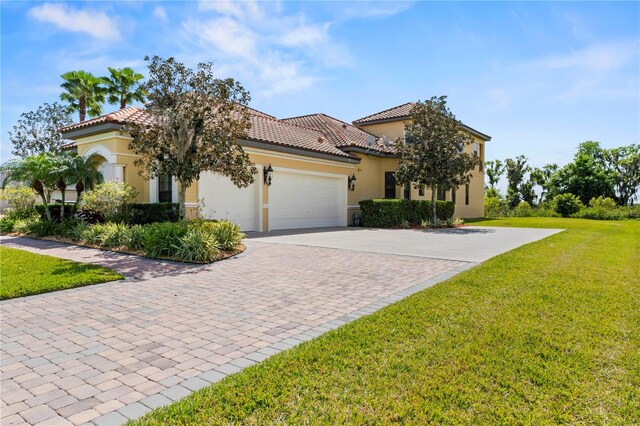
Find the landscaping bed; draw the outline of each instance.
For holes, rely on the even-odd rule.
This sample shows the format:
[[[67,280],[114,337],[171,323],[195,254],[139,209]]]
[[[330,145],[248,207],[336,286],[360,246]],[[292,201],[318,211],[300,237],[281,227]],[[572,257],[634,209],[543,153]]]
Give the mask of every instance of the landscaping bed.
[[[553,218],[517,219],[483,221],[483,225],[567,229],[561,233],[505,253],[433,287],[251,367],[168,406],[155,410],[129,425],[198,424],[486,424],[635,424],[638,420],[640,401],[636,396],[640,385],[640,272],[640,223],[631,221],[615,222]]]
[[[21,250],[4,247],[0,247],[0,259],[1,263],[0,274],[0,300],[15,298],[71,288],[101,283],[123,279],[122,275],[110,269],[97,265],[80,263],[44,255],[36,254]]]

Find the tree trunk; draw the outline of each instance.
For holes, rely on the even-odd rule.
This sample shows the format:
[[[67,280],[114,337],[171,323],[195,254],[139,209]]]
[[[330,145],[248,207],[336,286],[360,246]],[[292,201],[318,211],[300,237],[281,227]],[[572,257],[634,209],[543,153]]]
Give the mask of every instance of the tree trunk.
[[[436,199],[437,190],[437,186],[434,186],[434,188],[432,188],[431,200],[432,210],[432,225],[435,225],[437,220]]]
[[[178,196],[179,208],[180,216],[182,220],[186,220],[186,187],[183,183],[182,181],[178,181]]]
[[[84,190],[84,184],[80,181],[79,180],[76,184],[76,190],[77,196],[75,205],[76,209],[77,210],[78,210],[80,206],[81,196]]]
[[[86,95],[85,97],[84,95],[80,97],[79,102],[79,117],[81,122],[85,121],[86,115]]]
[[[57,185],[58,189],[61,193],[61,201],[60,218],[60,222],[64,221],[65,206],[66,196],[66,185],[64,181],[65,180],[60,179]]]
[[[125,98],[123,97],[121,97],[120,104],[120,109],[122,109],[126,108],[126,103],[127,103]]]

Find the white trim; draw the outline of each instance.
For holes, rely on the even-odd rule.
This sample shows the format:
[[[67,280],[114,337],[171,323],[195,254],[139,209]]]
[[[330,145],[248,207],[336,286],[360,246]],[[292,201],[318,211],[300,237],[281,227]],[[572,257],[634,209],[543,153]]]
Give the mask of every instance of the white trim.
[[[185,202],[185,207],[194,208],[199,206],[199,203],[189,202]]]
[[[258,207],[258,232],[263,232],[263,211],[264,207],[263,202],[264,173],[264,165],[260,164],[255,164],[258,171],[257,181],[258,189],[258,202],[256,203]]]
[[[158,177],[154,177],[149,180],[149,203],[157,203],[158,201]]]
[[[177,203],[178,201],[178,182],[176,178],[172,176],[172,201],[173,203]]]
[[[130,141],[134,139],[130,136],[126,136],[119,134],[110,133],[108,134],[94,137],[92,136],[84,138],[80,138],[76,141],[76,145],[82,145],[101,141],[109,139],[122,139]]]
[[[348,205],[347,208],[350,209],[356,208],[360,208],[360,205]]]
[[[273,185],[276,185],[277,173],[279,172],[300,174],[320,176],[336,178],[344,178],[346,184],[348,176],[343,174],[335,173],[331,173],[312,171],[300,169],[284,168],[278,167],[274,168],[273,177]]]
[[[326,160],[314,160],[306,158],[305,157],[293,154],[275,153],[273,151],[254,149],[256,148],[249,148],[243,147],[242,149],[247,153],[252,154],[270,156],[270,157],[288,159],[292,159],[304,162],[327,165],[346,168],[351,169],[355,169],[357,164],[346,164],[341,162],[337,162]]]
[[[101,155],[110,165],[116,163],[116,154],[113,153],[107,148],[103,145],[94,145],[87,150],[84,155],[87,156],[95,154]]]

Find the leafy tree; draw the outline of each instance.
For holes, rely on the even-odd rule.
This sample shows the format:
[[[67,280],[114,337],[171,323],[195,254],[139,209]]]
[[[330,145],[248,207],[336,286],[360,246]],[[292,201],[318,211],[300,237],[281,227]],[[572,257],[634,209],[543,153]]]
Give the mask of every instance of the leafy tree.
[[[551,178],[551,185],[553,194],[559,194],[570,193],[578,196],[583,204],[587,204],[592,198],[601,196],[615,198],[615,179],[612,173],[606,169],[605,153],[598,142],[588,141],[580,144],[572,162],[558,170]]]
[[[141,86],[141,80],[144,78],[142,74],[135,73],[133,69],[127,67],[120,69],[108,67],[111,76],[101,77],[105,86],[105,90],[107,94],[107,99],[110,104],[119,104],[121,109],[125,108],[130,104],[136,101],[140,102],[144,102],[146,98],[146,92]]]
[[[64,142],[64,140],[58,130],[59,128],[73,123],[67,108],[55,102],[52,104],[45,103],[36,110],[21,114],[17,124],[13,126],[13,131],[9,133],[9,139],[14,147],[12,153],[17,156],[24,157],[47,152],[55,154],[59,153]]]
[[[150,116],[150,125],[130,124],[125,128],[134,136],[129,148],[140,157],[134,162],[140,169],[140,174],[147,179],[166,174],[174,176],[178,182],[178,196],[181,216],[185,218],[185,197],[187,188],[206,170],[228,176],[237,187],[245,187],[252,183],[257,170],[238,143],[238,139],[246,138],[246,133],[250,126],[248,111],[245,107],[250,99],[249,94],[240,83],[232,79],[219,79],[214,76],[211,63],[200,63],[195,71],[171,58],[165,59],[155,56],[148,59],[149,79],[142,87],[148,94],[147,112]]]
[[[521,186],[526,173],[530,172],[530,167],[527,163],[527,158],[521,154],[514,159],[505,159],[505,165],[508,183],[507,200],[510,208],[514,208],[521,202]]]
[[[535,167],[530,173],[530,180],[536,185],[540,186],[542,189],[542,191],[539,198],[539,202],[542,203],[547,197],[551,188],[551,178],[558,169],[557,164],[546,164],[542,169]]]
[[[500,178],[503,174],[505,170],[503,163],[499,159],[494,161],[485,161],[485,172],[489,180],[489,187],[493,190],[498,183]]]
[[[96,184],[102,183],[103,179],[103,175],[98,169],[98,155],[94,154],[89,156],[79,156],[73,152],[60,157],[61,165],[60,175],[57,184],[57,188],[61,191],[63,207],[60,214],[64,214],[65,193],[67,186],[74,185],[77,195],[75,206],[79,207],[82,199],[82,195],[87,188],[93,189]]]
[[[32,187],[41,198],[44,205],[47,218],[51,221],[52,217],[49,208],[52,192],[56,189],[63,167],[59,157],[55,157],[49,154],[42,153],[40,154],[26,157],[22,159],[11,160],[0,167],[0,171],[7,172],[7,180],[15,182],[23,182]]]
[[[60,95],[60,99],[69,103],[68,110],[71,112],[79,111],[79,121],[85,121],[87,113],[91,116],[99,116],[102,112],[102,104],[105,98],[105,88],[101,85],[104,81],[90,73],[80,70],[78,71],[71,71],[66,73],[61,76],[64,81],[61,86],[65,91]]]
[[[400,138],[395,142],[400,156],[400,163],[395,175],[397,180],[401,184],[413,183],[415,188],[430,187],[432,194],[432,218],[434,224],[437,220],[436,207],[436,194],[438,188],[447,190],[470,183],[471,171],[475,166],[479,165],[480,159],[463,152],[460,148],[471,143],[471,138],[464,132],[461,122],[457,120],[446,104],[446,96],[439,96],[423,102],[417,102],[410,112],[411,120],[405,124],[405,138]]]
[[[613,177],[615,184],[615,191],[617,194],[617,200],[620,205],[627,205],[636,195],[640,187],[640,145],[633,144],[631,145],[612,149],[604,150],[603,153],[606,164],[605,166]]]
[[[554,197],[553,201],[555,206],[555,211],[560,214],[564,217],[567,217],[580,211],[584,206],[579,197],[573,194],[569,193],[563,193],[565,194],[560,194]]]

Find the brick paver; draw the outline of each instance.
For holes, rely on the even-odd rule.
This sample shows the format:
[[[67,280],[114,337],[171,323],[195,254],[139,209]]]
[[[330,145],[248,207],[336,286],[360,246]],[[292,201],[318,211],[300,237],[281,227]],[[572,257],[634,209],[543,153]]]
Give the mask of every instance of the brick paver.
[[[175,400],[233,373],[414,293],[473,265],[463,262],[312,247],[250,242],[246,252],[235,258],[204,266],[155,261],[142,258],[49,242],[18,238],[2,237],[2,245],[115,268],[126,276],[125,280],[0,302],[2,314],[0,360],[2,415],[0,423],[44,422],[53,424],[62,417],[72,424],[110,424],[119,423]]]

